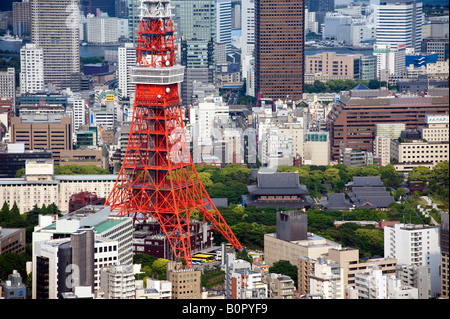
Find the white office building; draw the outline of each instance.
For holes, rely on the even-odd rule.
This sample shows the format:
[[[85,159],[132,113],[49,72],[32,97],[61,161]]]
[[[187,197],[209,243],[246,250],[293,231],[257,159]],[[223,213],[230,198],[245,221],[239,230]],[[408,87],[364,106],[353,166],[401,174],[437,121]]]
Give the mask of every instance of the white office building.
[[[206,99],[205,102],[201,102],[190,108],[190,117],[189,117],[192,130],[191,134],[193,143],[193,148],[192,157],[194,162],[203,162],[203,157],[211,155],[214,153],[213,144],[214,139],[218,140],[222,140],[223,134],[223,127],[227,127],[229,120],[229,106],[221,102],[221,98],[214,98],[210,99]]]
[[[137,59],[137,54],[135,49],[133,43],[127,43],[122,47],[118,47],[118,68],[117,72],[118,82],[118,92],[119,98],[124,99],[129,98],[133,95],[135,90],[134,88],[135,84],[130,81],[130,67],[136,65]]]
[[[392,226],[388,226],[384,228],[384,256],[398,259],[398,263],[409,265],[426,266],[430,268],[431,288],[431,298],[436,297],[440,292],[440,271],[439,273],[440,263],[439,228],[425,225],[417,225],[400,223]]]
[[[100,281],[100,285],[101,289],[104,294],[104,298],[109,299],[135,299],[136,294],[135,287],[135,279],[132,265],[123,265],[117,264],[102,268],[101,272]]]
[[[76,139],[76,134],[75,134],[82,126],[87,124],[87,105],[85,100],[78,96],[70,96],[72,97],[68,97],[68,103],[72,108],[73,133],[75,133],[73,135]]]
[[[382,270],[377,266],[373,266],[362,272],[355,274],[355,286],[358,292],[358,299],[387,299],[388,294],[387,291],[387,277],[382,274]]]
[[[119,263],[123,265],[132,265],[132,219],[127,217],[119,217],[114,215],[107,206],[87,206],[58,219],[51,215],[40,216],[38,226],[34,229],[32,242],[33,250],[33,288],[40,279],[34,276],[42,271],[42,261],[48,260],[48,271],[44,271],[48,274],[49,285],[48,289],[49,299],[56,299],[63,289],[62,282],[58,281],[58,275],[68,271],[64,262],[68,257],[62,250],[72,247],[72,256],[80,256],[77,265],[93,277],[84,281],[92,285],[94,291],[100,292],[101,270]],[[74,242],[69,236],[80,234],[88,230],[92,230],[94,237],[92,241],[92,248],[85,244],[83,239]],[[33,298],[37,298],[35,289]],[[88,242],[89,236],[84,240]]]
[[[96,44],[115,43],[119,42],[119,38],[128,38],[128,19],[121,19],[114,17],[96,17],[92,14],[87,14],[87,21],[86,25],[87,29],[87,42]]]
[[[377,42],[373,47],[373,53],[377,58],[377,64],[376,68],[377,78],[380,81],[388,81],[390,76],[400,75],[406,70],[405,65],[405,44],[400,44],[395,47],[393,45],[386,43]]]
[[[387,278],[387,290],[388,294],[387,298],[390,299],[418,299],[418,289],[410,286],[404,285],[400,279],[398,279],[394,276],[390,276],[388,277]]]
[[[44,87],[44,64],[43,49],[32,43],[27,43],[20,51],[21,66],[20,77],[20,94],[29,93],[35,93],[43,91]]]
[[[232,273],[231,290],[231,299],[268,299],[268,285],[262,282],[262,277],[261,272],[254,271],[246,269],[238,270]]]
[[[406,48],[413,49],[417,52],[420,52],[421,48],[422,32],[422,3],[417,0],[371,0],[371,4],[375,11],[376,36],[378,42],[387,43],[391,48],[395,48],[400,44],[405,44]]]
[[[339,267],[339,264],[335,264],[329,261],[320,260],[319,262],[315,264],[314,273],[309,274],[310,290],[310,294],[315,296],[319,296],[323,299],[344,299],[343,268]]]
[[[231,0],[216,0],[216,43],[226,43],[227,53],[231,53]]]
[[[255,7],[254,0],[242,0],[241,5],[242,3],[241,17],[242,15],[241,40],[241,49],[242,57],[247,55],[252,57],[255,43]]]
[[[375,156],[379,156],[381,159],[381,166],[385,166],[389,164],[390,164],[390,146],[391,140],[389,137],[383,136],[376,136],[374,140],[374,148],[373,146],[374,154]]]

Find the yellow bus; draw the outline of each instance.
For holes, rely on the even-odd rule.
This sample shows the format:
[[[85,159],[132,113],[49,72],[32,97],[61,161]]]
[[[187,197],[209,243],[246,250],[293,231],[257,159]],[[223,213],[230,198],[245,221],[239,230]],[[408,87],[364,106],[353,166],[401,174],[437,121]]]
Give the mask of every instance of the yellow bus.
[[[216,257],[215,255],[211,254],[195,254],[192,256],[192,260],[204,262],[211,262],[215,261]]]

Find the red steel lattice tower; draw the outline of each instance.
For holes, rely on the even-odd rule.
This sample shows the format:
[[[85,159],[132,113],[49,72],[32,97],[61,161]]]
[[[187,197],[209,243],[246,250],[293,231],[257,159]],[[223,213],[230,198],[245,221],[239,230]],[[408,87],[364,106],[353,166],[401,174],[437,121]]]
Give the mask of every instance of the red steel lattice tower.
[[[188,267],[192,266],[190,238],[190,216],[195,209],[220,232],[228,242],[238,249],[242,247],[211,200],[200,180],[193,164],[185,136],[179,97],[179,83],[183,82],[184,66],[176,65],[175,56],[175,33],[171,18],[170,0],[140,0],[140,25],[138,34],[137,61],[136,65],[130,68],[130,79],[135,85],[135,96],[132,122],[126,151],[118,178],[105,204],[119,215],[133,217],[134,221],[150,217],[157,221],[167,237],[176,258],[185,258]]]

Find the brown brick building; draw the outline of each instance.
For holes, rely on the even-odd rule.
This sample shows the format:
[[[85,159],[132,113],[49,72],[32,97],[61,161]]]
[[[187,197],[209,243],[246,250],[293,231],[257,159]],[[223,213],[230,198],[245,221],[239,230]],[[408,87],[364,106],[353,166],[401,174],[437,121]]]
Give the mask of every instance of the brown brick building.
[[[285,100],[288,94],[294,101],[302,98],[304,78],[304,0],[255,0],[255,93],[262,93],[264,97],[275,99],[281,99]]]
[[[68,117],[62,117],[55,115],[41,115],[38,117],[17,117],[11,118],[10,137],[12,143],[17,143],[24,142],[26,150],[34,150],[43,149],[52,150],[53,154],[54,164],[59,165],[61,158],[60,154],[62,150],[72,150],[72,120]]]
[[[387,123],[402,123],[406,124],[406,129],[411,130],[416,129],[420,126],[425,126],[425,115],[438,115],[449,114],[449,110],[448,89],[447,88],[446,93],[433,96],[430,93],[426,96],[395,96],[388,91],[371,90],[357,91],[350,91],[348,95],[341,96],[340,101],[333,108],[328,115],[328,122],[330,133],[331,160],[337,161],[339,158],[339,148],[341,142],[348,148],[357,149],[369,152],[373,152],[373,146],[376,124]]]

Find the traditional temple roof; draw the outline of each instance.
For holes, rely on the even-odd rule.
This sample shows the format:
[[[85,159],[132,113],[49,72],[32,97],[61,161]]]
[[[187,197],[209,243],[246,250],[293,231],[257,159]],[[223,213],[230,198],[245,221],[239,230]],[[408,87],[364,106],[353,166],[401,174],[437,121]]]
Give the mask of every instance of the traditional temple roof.
[[[330,193],[327,195],[327,199],[323,204],[324,209],[329,210],[349,210],[352,205],[350,202],[345,199],[345,194],[343,193]]]
[[[381,180],[380,176],[354,176],[352,182],[347,183],[346,186],[355,187],[362,187],[366,186],[375,187],[380,187],[384,186],[383,182]]]
[[[258,172],[257,179],[257,184],[247,186],[248,190],[250,194],[259,195],[300,195],[309,194],[309,193],[305,185],[301,185],[299,182],[299,177],[298,172]]]

